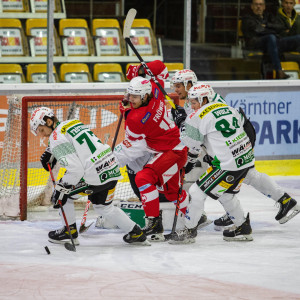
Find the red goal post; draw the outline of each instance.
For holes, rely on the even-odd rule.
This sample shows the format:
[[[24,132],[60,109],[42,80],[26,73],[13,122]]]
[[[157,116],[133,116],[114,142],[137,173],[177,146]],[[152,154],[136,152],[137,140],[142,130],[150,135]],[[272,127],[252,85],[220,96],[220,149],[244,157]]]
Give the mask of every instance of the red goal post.
[[[75,118],[80,120],[90,128],[99,138],[103,142],[109,134],[108,144],[111,145],[114,137],[120,113],[119,110],[119,102],[123,99],[123,95],[52,95],[50,96],[35,96],[13,97],[9,100],[9,108],[4,141],[4,146],[1,159],[0,196],[0,218],[2,214],[8,217],[20,217],[21,220],[26,220],[28,207],[32,208],[43,205],[50,205],[50,198],[53,190],[49,175],[42,167],[40,161],[40,157],[47,146],[47,140],[36,137],[30,132],[29,123],[31,113],[36,107],[45,106],[52,108],[60,121]],[[130,186],[126,170],[126,168],[122,168],[121,171],[124,179],[118,182],[115,199],[122,200],[127,200],[135,196]],[[118,136],[117,143],[121,142],[124,137],[124,127],[122,124]],[[57,166],[55,172],[58,179],[63,175],[64,169]],[[177,94],[170,94],[175,103],[179,102]],[[8,206],[8,213],[4,210]]]

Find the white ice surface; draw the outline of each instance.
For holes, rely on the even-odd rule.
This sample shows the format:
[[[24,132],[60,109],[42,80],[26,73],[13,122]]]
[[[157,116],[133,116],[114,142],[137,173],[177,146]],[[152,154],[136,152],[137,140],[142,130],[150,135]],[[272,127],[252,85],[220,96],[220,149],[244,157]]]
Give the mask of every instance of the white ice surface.
[[[98,229],[92,226],[89,231],[79,237],[81,245],[77,247],[77,252],[70,252],[61,245],[49,243],[47,239],[48,231],[60,227],[60,221],[55,212],[45,215],[31,212],[28,221],[0,221],[0,300],[15,299],[171,299],[300,299],[300,214],[286,224],[280,225],[274,218],[278,210],[274,205],[274,201],[265,197],[250,187],[244,186],[239,196],[245,212],[249,211],[253,230],[254,242],[227,242],[223,241],[221,232],[214,231],[213,224],[199,231],[195,244],[183,245],[173,245],[166,243],[152,243],[151,247],[136,246],[125,244],[122,239],[124,233],[117,229],[113,230]],[[276,181],[288,192],[300,202],[300,177],[276,177]],[[214,219],[220,217],[224,212],[220,204],[210,199],[206,203],[206,211],[209,218]],[[95,220],[95,215],[90,211],[87,223]],[[83,211],[78,211],[78,224],[79,226]],[[49,246],[51,254],[47,255],[44,246]]]

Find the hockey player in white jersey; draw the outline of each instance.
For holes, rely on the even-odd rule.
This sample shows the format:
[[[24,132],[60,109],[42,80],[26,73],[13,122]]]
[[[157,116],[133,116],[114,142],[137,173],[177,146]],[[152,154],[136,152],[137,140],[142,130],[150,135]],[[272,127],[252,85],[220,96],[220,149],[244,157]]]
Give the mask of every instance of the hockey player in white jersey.
[[[243,123],[242,116],[233,108],[221,102],[213,102],[213,93],[206,85],[198,84],[189,89],[188,96],[192,104],[194,100],[200,104],[200,109],[189,115],[181,129],[181,139],[184,144],[189,147],[190,151],[199,152],[202,146],[205,146],[207,150],[214,158],[212,164],[202,176],[190,187],[189,192],[191,196],[191,202],[188,207],[185,219],[185,229],[179,232],[173,239],[177,242],[192,242],[197,234],[196,226],[202,214],[205,200],[209,196],[215,200],[219,200],[227,212],[234,218],[233,220],[236,227],[223,232],[223,236],[224,240],[237,240],[252,241],[252,231],[248,214],[245,219],[244,213],[236,196],[245,177],[250,167],[254,166],[254,155],[250,140],[243,128]],[[225,145],[230,140],[230,148]]]
[[[251,186],[263,194],[275,201],[279,206],[279,211],[275,217],[275,218],[280,224],[284,224],[296,215],[300,210],[296,200],[294,199],[287,193],[268,175],[257,171],[254,165],[248,172],[243,183]],[[171,80],[176,93],[178,94],[181,100],[185,100],[184,108],[187,113],[199,109],[199,103],[195,102],[192,106],[187,98],[188,90],[194,85],[192,80],[187,80],[193,78],[193,71],[189,70],[177,71]],[[215,229],[217,230],[221,230],[228,226],[234,224],[227,212],[222,216],[214,221]],[[208,86],[207,88],[211,91],[212,98],[212,102],[226,103],[222,96],[214,91],[212,87]],[[204,151],[201,151],[202,155],[202,159],[201,163],[205,162],[209,164],[211,163],[212,158],[208,155],[203,154]],[[192,161],[190,164],[195,164],[196,160]],[[180,122],[185,119],[182,117]]]
[[[115,188],[118,180],[122,178],[118,165],[109,145],[103,144],[89,128],[76,119],[59,122],[51,108],[43,107],[39,107],[32,113],[30,121],[30,127],[33,134],[37,136],[49,138],[49,146],[41,157],[41,162],[44,168],[48,171],[48,162],[52,168],[57,160],[66,170],[65,174],[56,185],[51,200],[55,208],[60,209],[58,201],[60,199],[62,203],[68,224],[73,238],[76,245],[79,245],[76,223],[73,199],[74,199],[73,193],[82,193],[88,196],[89,200],[93,203],[94,210],[124,231],[129,233],[124,236],[123,240],[128,243],[146,243],[146,236],[138,225],[131,220],[120,208],[116,207],[112,204]],[[63,218],[62,217],[63,228],[49,232],[48,236],[50,242],[57,243],[64,243],[71,240]]]

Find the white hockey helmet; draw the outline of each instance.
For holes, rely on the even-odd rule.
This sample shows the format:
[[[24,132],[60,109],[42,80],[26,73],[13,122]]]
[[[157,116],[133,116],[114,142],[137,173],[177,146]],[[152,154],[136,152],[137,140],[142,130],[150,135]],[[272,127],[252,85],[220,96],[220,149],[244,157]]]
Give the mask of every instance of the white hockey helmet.
[[[47,107],[38,107],[40,108],[36,108],[31,115],[30,122],[30,128],[32,133],[36,136],[37,136],[37,132],[36,132],[39,125],[46,125],[46,121],[43,119],[46,117],[52,118],[54,117],[54,113],[53,110]]]
[[[148,94],[150,95],[152,91],[152,86],[149,80],[144,78],[140,76],[134,78],[130,81],[129,86],[127,89],[127,93],[129,94],[136,95],[140,95],[141,97],[142,100],[146,94]]]
[[[202,105],[203,99],[205,97],[207,97],[208,101],[209,102],[213,102],[213,101],[215,97],[215,93],[211,86],[207,84],[201,83],[200,83],[191,87],[189,91],[188,92],[188,100],[195,99]]]
[[[188,82],[191,81],[193,86],[194,85],[197,84],[197,79],[196,75],[193,71],[188,69],[184,69],[184,70],[177,71],[174,75],[171,80],[172,85],[176,84],[177,83],[183,83],[183,85],[185,86],[185,90],[186,89]]]

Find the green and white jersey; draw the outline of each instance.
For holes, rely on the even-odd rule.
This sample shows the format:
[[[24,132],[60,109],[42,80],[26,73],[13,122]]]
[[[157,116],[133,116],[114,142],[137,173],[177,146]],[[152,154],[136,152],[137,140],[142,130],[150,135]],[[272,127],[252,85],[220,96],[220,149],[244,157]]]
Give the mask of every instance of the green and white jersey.
[[[185,129],[181,133],[181,139],[184,144],[194,151],[200,151],[202,144],[206,147],[207,151],[214,159],[213,164],[217,167],[223,170],[233,171],[243,169],[254,165],[254,153],[249,139],[243,128],[244,121],[237,110],[229,106],[223,102],[212,102],[205,105],[198,110],[188,116],[185,122]]]
[[[86,183],[92,185],[102,185],[113,180],[118,180],[122,178],[119,167],[109,145],[103,144],[89,128],[78,120],[67,120],[59,124],[52,133],[49,139],[49,144],[51,151],[62,167],[66,168],[67,171],[63,177],[63,182],[72,185],[77,184],[82,177]]]

